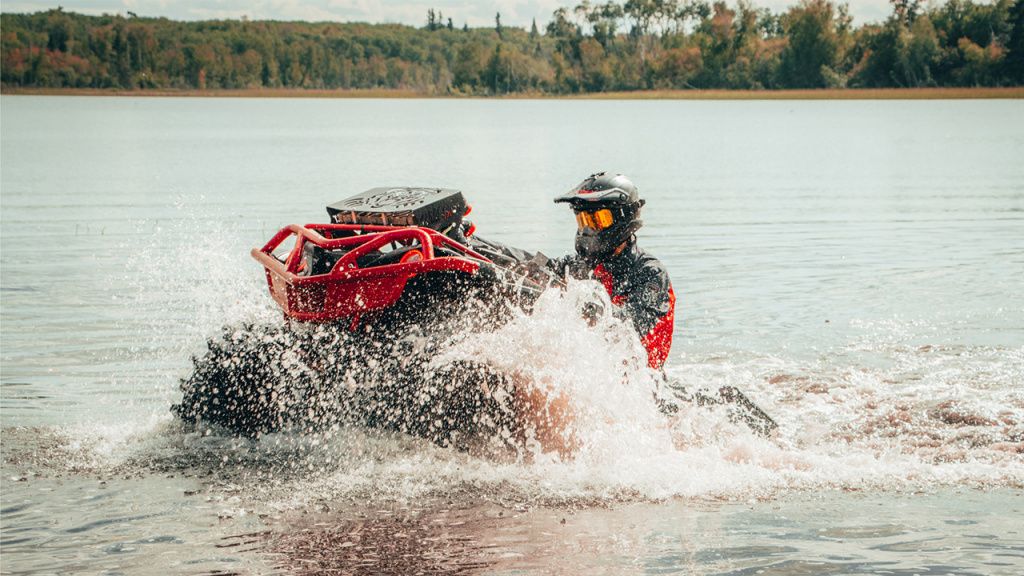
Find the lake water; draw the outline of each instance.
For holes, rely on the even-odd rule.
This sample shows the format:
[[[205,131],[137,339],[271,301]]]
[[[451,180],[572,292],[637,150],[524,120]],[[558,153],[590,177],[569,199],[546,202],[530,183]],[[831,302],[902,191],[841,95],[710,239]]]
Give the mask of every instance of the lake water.
[[[352,573],[1021,574],[1024,570],[1024,148],[1024,101],[887,101],[795,102],[197,99],[3,96],[0,100],[2,220],[0,267],[1,571],[6,574],[309,573],[334,567]],[[321,436],[273,436],[254,442],[184,432],[167,410],[179,397],[177,383],[222,325],[276,318],[259,266],[247,254],[285,223],[326,221],[325,205],[373,186],[412,184],[466,190],[480,235],[557,256],[571,250],[575,224],[569,211],[550,199],[601,168],[627,173],[647,200],[639,242],[668,266],[679,299],[668,373],[691,387],[736,385],[778,420],[778,438],[759,439],[716,412],[692,409],[670,422],[651,411],[643,382],[614,387],[597,359],[615,353],[554,297],[539,313],[487,336],[493,358],[551,379],[594,383],[575,400],[602,416],[579,430],[585,448],[573,461],[498,462],[441,449],[416,439],[352,429]]]

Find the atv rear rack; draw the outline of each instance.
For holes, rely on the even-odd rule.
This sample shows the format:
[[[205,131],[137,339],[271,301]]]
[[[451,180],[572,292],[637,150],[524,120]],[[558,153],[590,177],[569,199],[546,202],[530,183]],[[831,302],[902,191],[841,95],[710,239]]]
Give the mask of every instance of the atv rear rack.
[[[488,258],[432,229],[420,227],[344,224],[308,224],[304,226],[293,224],[281,229],[264,247],[250,251],[252,256],[264,266],[270,293],[288,317],[299,321],[320,322],[349,318],[354,328],[364,314],[388,308],[396,303],[410,279],[422,273],[450,271],[473,275],[491,262]],[[327,273],[312,274],[312,265],[303,257],[308,243],[324,251],[343,252]],[[369,258],[386,247],[390,247],[402,256],[399,261],[380,264],[366,263]],[[272,253],[290,236],[295,236],[295,244],[285,257],[279,258]]]

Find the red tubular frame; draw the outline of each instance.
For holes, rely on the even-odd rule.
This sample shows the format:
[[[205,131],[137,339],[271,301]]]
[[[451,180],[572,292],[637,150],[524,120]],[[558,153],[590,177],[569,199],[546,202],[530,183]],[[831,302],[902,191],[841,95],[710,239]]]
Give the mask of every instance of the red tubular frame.
[[[323,322],[349,317],[355,324],[364,313],[385,309],[393,305],[401,295],[408,280],[421,273],[437,271],[456,271],[474,275],[483,263],[491,263],[488,258],[430,228],[371,225],[331,224],[309,224],[302,226],[293,224],[281,229],[261,248],[253,248],[251,255],[264,266],[270,293],[288,317],[302,321]],[[393,242],[418,245],[423,256],[422,260],[361,268],[357,259]],[[298,276],[303,249],[307,242],[326,250],[348,249],[328,273],[316,275]],[[297,237],[294,246],[283,263],[271,254],[280,244],[293,235]],[[328,231],[348,231],[356,235],[330,239],[321,234]],[[460,256],[435,256],[434,246],[443,246]]]

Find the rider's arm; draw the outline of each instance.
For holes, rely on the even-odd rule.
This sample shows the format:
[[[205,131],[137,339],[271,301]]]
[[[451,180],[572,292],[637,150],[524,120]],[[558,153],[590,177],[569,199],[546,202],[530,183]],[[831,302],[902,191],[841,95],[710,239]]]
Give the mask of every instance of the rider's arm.
[[[632,321],[638,333],[642,337],[649,333],[659,320],[672,311],[673,305],[670,295],[671,285],[667,272],[658,261],[649,261],[630,278],[625,300],[621,309]]]
[[[531,260],[535,255],[520,249],[499,242],[483,239],[475,234],[464,241],[471,248],[499,264],[505,266],[513,266],[517,264]]]

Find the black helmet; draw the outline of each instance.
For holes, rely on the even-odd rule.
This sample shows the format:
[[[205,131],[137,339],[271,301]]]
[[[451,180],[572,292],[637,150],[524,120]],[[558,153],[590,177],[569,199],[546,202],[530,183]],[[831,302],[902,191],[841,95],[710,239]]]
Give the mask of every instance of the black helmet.
[[[639,217],[641,208],[645,202],[639,196],[637,188],[630,180],[621,174],[612,174],[601,172],[590,176],[570,191],[555,198],[555,203],[568,202],[576,214],[578,225],[575,244],[578,255],[587,261],[596,262],[608,258],[643,225]]]

